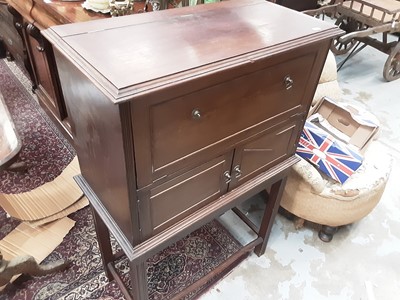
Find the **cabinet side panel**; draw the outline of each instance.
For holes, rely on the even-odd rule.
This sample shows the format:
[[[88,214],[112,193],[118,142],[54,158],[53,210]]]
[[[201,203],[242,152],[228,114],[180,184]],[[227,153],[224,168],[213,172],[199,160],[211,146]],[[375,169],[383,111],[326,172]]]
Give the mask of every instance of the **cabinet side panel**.
[[[139,238],[135,233],[140,230],[134,225],[135,207],[131,207],[131,203],[136,204],[130,197],[135,197],[133,193],[128,193],[128,184],[135,182],[133,178],[128,178],[124,147],[123,127],[121,120],[120,107],[114,104],[89,81],[78,69],[55,49],[55,55],[68,114],[71,120],[71,127],[74,138],[75,146],[79,159],[82,175],[96,194],[122,231],[131,243],[135,244]],[[129,160],[130,165],[133,169],[133,161]]]

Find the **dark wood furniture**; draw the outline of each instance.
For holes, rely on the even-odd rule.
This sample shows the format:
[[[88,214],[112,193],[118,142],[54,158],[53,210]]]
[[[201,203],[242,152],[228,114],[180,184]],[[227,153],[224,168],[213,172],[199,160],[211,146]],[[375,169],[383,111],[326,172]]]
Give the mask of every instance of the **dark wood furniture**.
[[[19,41],[13,43],[16,47],[10,48],[11,55],[18,61],[22,61],[21,66],[24,66],[30,75],[33,83],[33,89],[37,96],[40,104],[65,136],[74,144],[69,122],[69,117],[66,110],[53,53],[52,47],[45,38],[41,35],[40,31],[54,25],[57,25],[80,22],[84,22],[89,20],[106,18],[110,16],[88,11],[82,8],[81,3],[84,1],[72,2],[67,2],[52,0],[47,1],[43,0],[7,0],[10,13],[7,20],[13,23],[13,27],[8,25],[1,29],[6,33],[11,32],[18,31],[19,35]]]
[[[6,1],[0,1],[0,42],[1,42],[4,56],[2,57],[6,57],[10,60],[13,60],[15,58],[18,63],[23,63],[23,46],[22,39],[17,30],[15,26],[12,14],[8,10]]]
[[[10,61],[14,61],[22,69],[20,70],[26,71],[27,75],[33,80],[33,72],[30,63],[27,51],[25,44],[23,40],[22,25],[22,20],[11,6],[7,5],[7,2],[3,0],[0,0],[0,57],[2,58],[6,57]]]
[[[96,229],[107,275],[121,283],[113,266],[114,256],[111,250],[109,232],[115,237],[129,260],[133,298],[143,300],[148,299],[145,261],[148,257],[207,222],[270,186],[271,190],[261,227],[255,228],[258,238],[244,248],[243,252],[254,248],[259,255],[264,252],[273,221],[278,208],[288,168],[296,162],[295,148],[332,39],[340,33],[335,26],[262,0],[234,0],[220,3],[54,27],[41,33],[53,46],[64,97],[82,173],[76,180],[91,202],[96,222]],[[287,20],[296,25],[287,30]],[[121,284],[126,296],[131,296]]]

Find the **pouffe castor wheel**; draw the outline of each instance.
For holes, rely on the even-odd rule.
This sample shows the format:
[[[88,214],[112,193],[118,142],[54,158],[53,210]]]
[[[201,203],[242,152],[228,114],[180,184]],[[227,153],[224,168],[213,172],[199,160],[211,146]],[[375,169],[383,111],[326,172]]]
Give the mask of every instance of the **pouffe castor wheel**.
[[[338,231],[338,227],[334,227],[330,226],[322,225],[322,227],[318,234],[319,238],[323,241],[326,242],[330,242],[332,239],[334,234]]]

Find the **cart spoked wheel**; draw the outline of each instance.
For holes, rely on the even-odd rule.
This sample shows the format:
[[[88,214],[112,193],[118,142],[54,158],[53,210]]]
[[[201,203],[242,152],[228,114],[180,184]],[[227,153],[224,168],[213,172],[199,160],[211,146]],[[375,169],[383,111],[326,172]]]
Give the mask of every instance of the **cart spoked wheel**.
[[[388,58],[387,59],[383,70],[383,74],[384,78],[388,81],[392,81],[400,78],[400,42],[398,42],[396,46],[392,48],[391,53],[390,53]]]
[[[343,30],[347,33],[355,32],[363,27],[360,22],[356,21],[355,19],[343,16],[340,16],[335,23],[339,28]],[[350,51],[354,46],[356,44],[356,40],[352,39],[345,42],[341,42],[340,43],[339,38],[337,38],[333,40],[330,48],[333,53],[337,55],[341,55],[346,53]]]

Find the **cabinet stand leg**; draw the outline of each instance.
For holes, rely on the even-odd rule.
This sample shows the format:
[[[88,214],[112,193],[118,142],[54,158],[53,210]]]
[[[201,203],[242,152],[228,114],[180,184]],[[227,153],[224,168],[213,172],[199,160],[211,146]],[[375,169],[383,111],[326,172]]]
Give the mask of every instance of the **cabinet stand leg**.
[[[95,228],[102,260],[105,273],[109,281],[112,281],[113,277],[109,269],[108,264],[112,263],[114,259],[113,253],[112,251],[110,238],[110,234],[108,229],[100,217],[92,206],[91,207],[92,213],[94,218]]]
[[[255,247],[254,252],[259,256],[263,255],[266,249],[267,243],[272,227],[277,212],[280,205],[280,201],[281,197],[286,181],[287,177],[285,176],[284,178],[274,183],[271,187],[271,189],[262,220],[260,228],[258,232],[259,237],[263,238],[263,242],[259,245]]]
[[[141,262],[137,263],[133,262],[130,262],[130,273],[131,283],[132,291],[131,289],[132,298],[135,300],[148,299],[148,295],[147,272],[147,263],[145,262]]]

